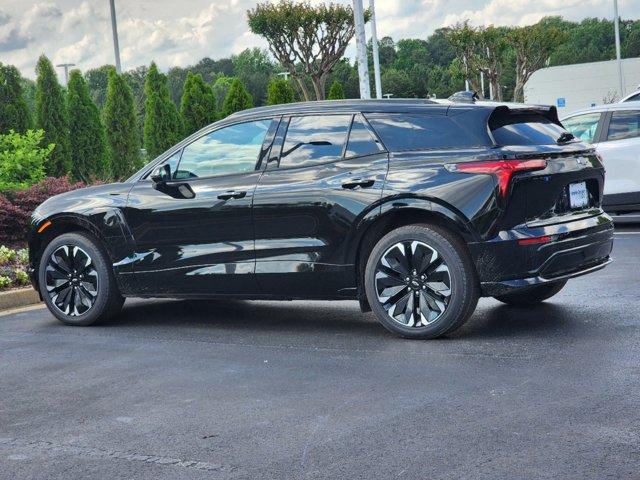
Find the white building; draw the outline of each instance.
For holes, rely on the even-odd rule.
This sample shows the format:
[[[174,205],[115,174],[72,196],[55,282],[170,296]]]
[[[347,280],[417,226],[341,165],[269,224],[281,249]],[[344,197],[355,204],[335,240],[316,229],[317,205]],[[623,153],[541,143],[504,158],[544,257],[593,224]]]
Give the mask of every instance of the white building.
[[[607,61],[550,67],[541,69],[534,73],[524,87],[525,103],[555,105],[558,109],[559,116],[562,117],[576,110],[605,103],[611,103],[620,99],[617,62],[613,60]],[[623,79],[625,90],[625,95],[635,91],[640,83],[640,58],[622,59]]]

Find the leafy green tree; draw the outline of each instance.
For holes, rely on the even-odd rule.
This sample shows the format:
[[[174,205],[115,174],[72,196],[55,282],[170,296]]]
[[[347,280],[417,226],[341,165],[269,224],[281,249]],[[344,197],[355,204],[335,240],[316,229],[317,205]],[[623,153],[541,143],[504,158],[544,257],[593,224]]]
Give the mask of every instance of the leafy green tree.
[[[137,131],[135,108],[132,93],[123,76],[117,74],[113,68],[109,72],[107,95],[103,112],[103,119],[105,127],[109,158],[108,171],[112,179],[119,180],[126,178],[141,166],[140,147]]]
[[[154,158],[178,142],[182,137],[182,127],[179,114],[176,106],[171,99],[167,84],[167,77],[158,71],[156,64],[152,62],[147,75],[145,85],[145,96],[144,145],[149,157]]]
[[[305,80],[305,76],[311,79],[316,99],[322,101],[325,97],[325,87],[327,76],[335,64],[339,62],[355,32],[353,11],[352,7],[332,3],[328,4],[311,5],[308,1],[296,3],[292,0],[281,0],[277,3],[265,2],[248,11],[248,23],[251,31],[266,38],[273,55],[297,82],[305,100],[311,100],[311,94]]]
[[[189,135],[194,132],[215,121],[216,115],[216,103],[212,87],[203,80],[201,75],[188,72],[183,91],[184,91],[181,102],[180,111],[184,128],[185,134]]]
[[[252,49],[246,49],[232,58],[234,64],[235,76],[239,78],[243,83],[252,97],[256,106],[264,105],[268,88],[270,78],[276,70],[268,55],[268,51],[257,48]]]
[[[390,94],[397,98],[410,98],[414,97],[413,85],[412,80],[406,71],[393,68],[387,68],[381,76],[382,89],[385,94]]]
[[[336,80],[331,85],[330,90],[329,88],[328,99],[331,100],[345,99],[345,94],[344,89],[341,83]]]
[[[21,76],[17,68],[11,65],[3,65],[0,62],[0,134],[13,130],[19,133],[23,133],[28,129],[32,127],[32,122],[31,115],[23,94]]]
[[[548,27],[543,24],[539,23],[531,26],[513,28],[507,35],[507,41],[512,48],[515,54],[515,70],[516,74],[515,85],[513,93],[513,102],[524,102],[524,85],[535,71],[545,66],[554,50],[562,44],[566,37],[562,31],[555,27]]]
[[[251,96],[246,89],[240,79],[236,78],[233,81],[225,98],[222,110],[222,117],[225,117],[237,112],[253,107],[253,101]]]
[[[145,118],[145,99],[144,88],[148,67],[144,65],[123,73],[122,75],[125,80],[131,89],[133,96],[135,105],[140,143],[142,146],[144,137],[144,123],[143,119]]]
[[[167,84],[172,101],[179,106],[184,92],[184,88],[188,73],[191,71],[191,67],[184,68],[182,67],[171,67],[167,73]]]
[[[212,87],[217,106],[219,107],[223,105],[226,96],[235,78],[233,77],[227,76],[220,74],[215,80]]]
[[[282,79],[278,79],[274,78],[269,84],[267,98],[267,105],[271,105],[291,103],[295,101],[295,92],[289,81]]]
[[[44,134],[43,130],[28,130],[23,134],[17,133],[12,130],[5,134],[0,134],[0,192],[4,192],[27,188],[43,179],[45,175],[45,162],[54,149],[54,144],[42,145]]]
[[[509,29],[505,27],[483,27],[473,28],[466,21],[448,29],[448,39],[456,50],[458,59],[471,86],[481,98],[485,97],[479,83],[480,73],[484,74],[485,78],[491,86],[496,100],[502,101],[502,84],[501,79],[504,61],[509,47],[507,40]]]
[[[218,60],[214,60],[208,57],[205,57],[192,67],[189,69],[194,73],[199,73],[207,83],[214,83],[220,75],[228,77],[232,77],[235,73],[235,66],[232,58],[223,58]]]
[[[360,97],[358,72],[356,67],[350,63],[348,58],[344,58],[334,66],[327,79],[327,82],[330,86],[335,80],[342,84],[345,92],[345,98],[358,98]]]
[[[72,166],[71,173],[75,179],[88,183],[95,178],[102,178],[105,169],[106,159],[106,143],[104,129],[101,122],[99,110],[91,98],[88,85],[79,70],[72,70],[70,74],[67,89],[67,101],[69,112],[69,126]]]
[[[97,105],[99,109],[103,109],[106,99],[109,73],[114,67],[110,65],[103,65],[103,66],[85,71],[84,75],[89,87],[89,88],[93,102]]]
[[[58,82],[53,66],[47,57],[43,55],[39,58],[36,68],[37,76],[36,107],[36,123],[38,128],[44,131],[43,143],[47,145],[53,143],[55,147],[45,168],[48,174],[52,176],[63,176],[71,170],[71,162],[68,127],[69,128],[67,107],[62,88]]]

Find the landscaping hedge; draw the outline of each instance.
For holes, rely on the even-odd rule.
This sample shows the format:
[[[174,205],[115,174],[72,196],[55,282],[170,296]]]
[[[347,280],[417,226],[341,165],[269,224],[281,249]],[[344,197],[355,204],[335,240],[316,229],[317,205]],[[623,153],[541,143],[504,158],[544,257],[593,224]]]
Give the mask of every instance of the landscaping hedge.
[[[49,177],[28,188],[23,190],[0,193],[0,244],[12,246],[25,246],[29,218],[37,206],[49,198],[55,195],[86,186],[83,182],[72,183],[68,177],[57,178]]]

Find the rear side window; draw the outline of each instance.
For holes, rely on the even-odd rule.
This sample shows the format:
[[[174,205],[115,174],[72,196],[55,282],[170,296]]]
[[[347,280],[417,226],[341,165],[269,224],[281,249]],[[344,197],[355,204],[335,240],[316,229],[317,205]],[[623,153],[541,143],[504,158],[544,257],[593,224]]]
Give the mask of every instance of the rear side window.
[[[562,122],[566,129],[570,132],[577,138],[584,141],[592,143],[594,140],[601,114],[602,113],[591,113],[579,115],[566,119]]]
[[[364,118],[360,115],[356,115],[353,121],[345,154],[346,158],[369,155],[381,152],[383,149],[379,142],[372,134],[365,124]]]
[[[508,146],[521,145],[555,145],[557,142],[566,131],[560,126],[552,122],[542,115],[533,113],[534,114],[518,114],[502,115],[495,121],[491,121],[491,130],[495,140],[498,145]]]
[[[280,159],[280,167],[295,167],[337,160],[341,158],[351,120],[351,115],[325,115],[323,116],[315,116],[293,117],[290,120]]]
[[[610,121],[607,138],[608,141],[632,138],[640,137],[640,110],[624,110],[613,112]]]
[[[475,137],[465,130],[451,118],[443,115],[411,114],[366,114],[368,120],[387,148],[393,151],[436,149],[475,147],[483,145],[483,141]]]

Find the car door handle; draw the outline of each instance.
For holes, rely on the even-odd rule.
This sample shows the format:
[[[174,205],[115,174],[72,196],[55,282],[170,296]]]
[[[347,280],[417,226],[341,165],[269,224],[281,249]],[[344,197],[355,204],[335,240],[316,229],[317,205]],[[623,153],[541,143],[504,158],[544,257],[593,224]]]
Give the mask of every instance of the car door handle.
[[[247,193],[246,191],[239,191],[231,190],[224,193],[219,194],[217,197],[218,199],[223,200],[236,199],[240,199],[245,197]]]
[[[355,189],[356,187],[367,188],[374,186],[375,180],[371,179],[364,179],[356,178],[345,181],[342,185],[342,188],[349,189]]]

